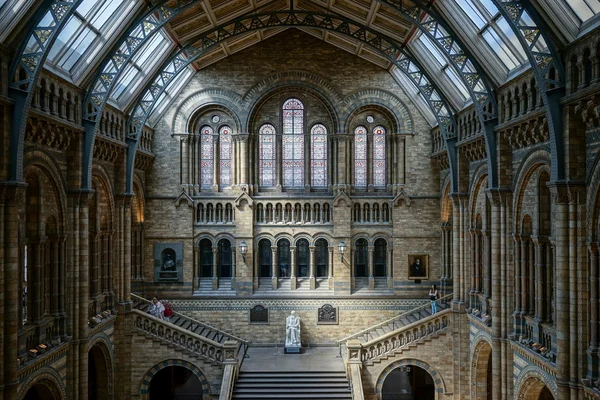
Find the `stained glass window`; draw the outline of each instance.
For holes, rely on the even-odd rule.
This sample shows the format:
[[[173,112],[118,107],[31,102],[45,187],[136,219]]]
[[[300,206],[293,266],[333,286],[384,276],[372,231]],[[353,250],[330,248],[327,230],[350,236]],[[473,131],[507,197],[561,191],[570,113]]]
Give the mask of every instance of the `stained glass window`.
[[[204,188],[211,188],[213,183],[213,161],[214,157],[213,152],[213,129],[209,126],[203,126],[201,129],[200,141],[201,143],[201,186]]]
[[[271,187],[275,186],[276,156],[276,148],[275,150],[276,143],[275,128],[269,124],[263,124],[259,130],[259,168],[260,180],[259,185],[262,187]]]
[[[283,114],[282,159],[283,187],[304,187],[304,150],[303,105],[300,100],[293,98],[288,100],[284,103],[282,108]]]
[[[327,130],[325,126],[321,124],[315,124],[311,130],[311,154],[312,158],[311,173],[311,185],[314,187],[327,187]]]
[[[367,129],[363,126],[359,126],[354,130],[355,140],[355,150],[354,154],[355,162],[355,186],[362,187],[367,187]]]
[[[382,126],[376,126],[373,130],[373,186],[385,186],[386,182],[386,143],[386,129]]]
[[[227,187],[231,186],[232,182],[232,175],[231,171],[232,163],[232,134],[231,130],[229,126],[224,126],[219,129],[220,153],[220,183],[222,187]]]

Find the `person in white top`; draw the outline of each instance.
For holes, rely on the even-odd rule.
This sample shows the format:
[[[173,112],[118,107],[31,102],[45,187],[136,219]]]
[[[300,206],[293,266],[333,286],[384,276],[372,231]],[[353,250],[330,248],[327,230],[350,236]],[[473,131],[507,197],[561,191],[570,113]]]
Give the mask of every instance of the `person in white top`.
[[[165,309],[162,303],[158,301],[157,297],[153,297],[152,302],[148,311],[151,315],[155,317],[160,319],[164,319],[164,311]]]
[[[431,303],[431,313],[434,314],[437,312],[437,304],[438,292],[434,283],[429,291],[429,295]]]

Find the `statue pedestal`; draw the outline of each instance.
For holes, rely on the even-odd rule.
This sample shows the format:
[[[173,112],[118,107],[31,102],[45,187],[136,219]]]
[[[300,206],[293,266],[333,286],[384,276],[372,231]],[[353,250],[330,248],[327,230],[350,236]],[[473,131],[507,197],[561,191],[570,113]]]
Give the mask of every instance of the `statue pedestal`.
[[[300,354],[301,352],[301,347],[287,347],[287,345],[284,349],[284,354]]]

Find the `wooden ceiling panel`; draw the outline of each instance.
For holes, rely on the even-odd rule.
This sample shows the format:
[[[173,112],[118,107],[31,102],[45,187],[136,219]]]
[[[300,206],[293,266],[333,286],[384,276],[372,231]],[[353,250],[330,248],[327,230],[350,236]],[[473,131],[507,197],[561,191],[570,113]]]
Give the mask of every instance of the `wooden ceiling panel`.
[[[245,35],[235,37],[234,39],[231,39],[226,42],[227,46],[231,53],[236,52],[248,47],[261,41],[261,37],[260,32],[256,31]]]
[[[247,0],[231,0],[219,8],[213,8],[213,11],[219,25],[226,23],[228,19],[232,19],[252,11],[252,4]]]

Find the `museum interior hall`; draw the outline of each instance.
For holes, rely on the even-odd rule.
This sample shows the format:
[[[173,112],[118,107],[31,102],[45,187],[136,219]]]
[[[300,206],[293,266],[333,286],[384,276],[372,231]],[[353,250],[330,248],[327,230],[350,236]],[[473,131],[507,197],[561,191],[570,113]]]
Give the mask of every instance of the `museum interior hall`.
[[[600,400],[600,0],[0,0],[0,400],[327,400]]]

